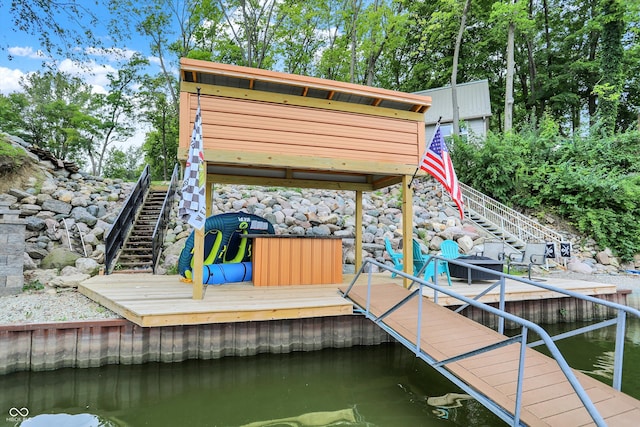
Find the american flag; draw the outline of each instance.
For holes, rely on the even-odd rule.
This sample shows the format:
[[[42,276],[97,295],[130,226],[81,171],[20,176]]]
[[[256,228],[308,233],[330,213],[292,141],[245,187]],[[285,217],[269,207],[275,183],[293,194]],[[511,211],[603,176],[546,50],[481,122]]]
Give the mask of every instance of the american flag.
[[[437,179],[449,193],[452,198],[458,207],[461,219],[464,218],[464,207],[461,190],[456,175],[448,150],[441,132],[440,124],[438,124],[430,144],[428,145],[422,158],[419,167]]]
[[[198,93],[198,102],[188,157],[186,164],[184,178],[182,186],[182,197],[179,203],[179,210],[178,215],[185,220],[196,229],[200,229],[204,226],[206,219],[206,205],[205,188],[206,174],[204,168],[204,159],[202,143],[202,122],[199,95]]]

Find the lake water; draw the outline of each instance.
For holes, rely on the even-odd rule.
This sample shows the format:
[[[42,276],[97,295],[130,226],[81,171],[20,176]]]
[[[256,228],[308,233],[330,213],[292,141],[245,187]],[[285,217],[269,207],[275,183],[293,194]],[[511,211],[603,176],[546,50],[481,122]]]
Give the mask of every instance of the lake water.
[[[503,426],[502,421],[458,389],[399,344],[386,344],[378,346],[227,358],[169,364],[154,363],[130,366],[118,365],[87,369],[64,369],[46,372],[20,372],[0,377],[0,425],[14,426],[71,427],[108,426],[248,426],[252,427],[329,426]],[[573,366],[609,383],[611,379],[614,327],[559,342],[559,346]],[[622,390],[640,399],[640,321],[629,321]],[[553,332],[564,330],[565,325],[546,327]]]

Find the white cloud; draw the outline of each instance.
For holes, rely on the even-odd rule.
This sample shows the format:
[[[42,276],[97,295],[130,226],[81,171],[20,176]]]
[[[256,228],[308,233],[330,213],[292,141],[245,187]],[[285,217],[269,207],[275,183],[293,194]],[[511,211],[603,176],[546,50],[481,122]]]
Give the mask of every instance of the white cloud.
[[[45,54],[40,50],[35,50],[31,47],[27,46],[25,47],[15,46],[10,48],[9,46],[8,51],[11,56],[31,58],[32,59],[38,59],[42,60],[46,58]]]
[[[88,84],[92,86],[95,93],[107,93],[106,87],[109,82],[107,75],[110,73],[114,74],[118,71],[110,65],[101,65],[93,61],[82,63],[75,62],[66,58],[58,65],[58,69],[73,76],[79,77]]]
[[[19,83],[21,78],[27,75],[27,74],[18,69],[12,69],[4,67],[0,67],[0,93],[7,94],[14,92],[18,92],[23,91]]]
[[[160,58],[155,56],[148,56],[147,58],[151,64],[154,64],[160,66],[161,64]]]
[[[134,50],[126,48],[103,48],[87,47],[84,52],[89,55],[105,59],[110,62],[117,62],[123,59],[129,59],[138,52]]]

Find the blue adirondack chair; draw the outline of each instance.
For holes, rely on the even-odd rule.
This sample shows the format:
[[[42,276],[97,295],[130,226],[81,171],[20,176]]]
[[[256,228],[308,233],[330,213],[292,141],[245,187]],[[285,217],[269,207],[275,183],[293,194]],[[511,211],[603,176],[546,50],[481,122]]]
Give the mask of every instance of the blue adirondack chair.
[[[385,243],[385,248],[391,259],[393,263],[396,270],[403,270],[403,266],[402,262],[403,258],[403,254],[398,252],[394,251],[388,238],[385,237],[384,241]],[[391,278],[398,276],[396,273],[392,273]]]
[[[436,275],[446,274],[449,286],[451,286],[451,281],[447,263],[436,260],[431,260],[426,266],[424,272],[424,280],[430,280],[435,283],[435,277]],[[430,257],[422,253],[420,244],[417,240],[413,239],[413,253],[414,275],[417,275],[420,270],[426,264]]]
[[[460,255],[459,249],[459,245],[455,241],[451,240],[446,240],[441,243],[440,251],[443,258],[450,259],[457,259]],[[449,266],[447,262],[441,262],[444,264],[447,271],[447,275],[450,276],[449,270]]]

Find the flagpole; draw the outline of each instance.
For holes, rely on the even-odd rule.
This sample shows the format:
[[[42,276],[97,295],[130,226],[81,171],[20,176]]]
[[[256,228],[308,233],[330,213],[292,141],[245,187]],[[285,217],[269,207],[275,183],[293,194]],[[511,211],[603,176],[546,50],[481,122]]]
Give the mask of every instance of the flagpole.
[[[408,185],[408,188],[411,189],[411,186],[417,174],[417,173],[420,169],[420,161]],[[436,131],[437,133],[438,126],[439,128],[441,121],[442,117],[441,115],[436,123],[434,130],[434,135]]]

